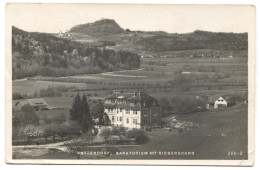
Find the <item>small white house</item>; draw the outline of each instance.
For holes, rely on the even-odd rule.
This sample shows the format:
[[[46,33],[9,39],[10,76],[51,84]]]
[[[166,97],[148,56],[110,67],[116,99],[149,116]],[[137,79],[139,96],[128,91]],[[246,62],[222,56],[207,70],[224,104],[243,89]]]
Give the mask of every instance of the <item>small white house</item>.
[[[232,106],[236,104],[236,102],[234,98],[235,97],[233,97],[229,95],[212,95],[214,96],[209,96],[208,98],[208,102],[206,108],[209,109],[214,109],[228,107]]]
[[[223,97],[219,97],[215,102],[214,104],[214,108],[220,108],[227,107],[228,103],[227,102]]]

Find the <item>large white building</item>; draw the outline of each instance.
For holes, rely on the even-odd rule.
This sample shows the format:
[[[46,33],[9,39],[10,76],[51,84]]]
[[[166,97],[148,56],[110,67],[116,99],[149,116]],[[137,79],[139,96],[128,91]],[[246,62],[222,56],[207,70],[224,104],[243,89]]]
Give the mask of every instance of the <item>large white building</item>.
[[[149,127],[161,126],[161,111],[159,106],[157,100],[149,95],[145,92],[124,93],[122,92],[115,92],[105,99],[105,102],[104,107],[105,111],[108,115],[112,125],[121,126],[131,129],[135,128],[138,129]]]

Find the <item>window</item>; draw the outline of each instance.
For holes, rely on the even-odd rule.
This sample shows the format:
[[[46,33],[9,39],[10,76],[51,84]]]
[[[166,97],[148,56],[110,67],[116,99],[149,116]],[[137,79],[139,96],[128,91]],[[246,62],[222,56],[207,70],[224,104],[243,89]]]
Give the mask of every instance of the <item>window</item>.
[[[130,114],[130,110],[128,109],[126,109],[126,114]]]
[[[145,101],[143,104],[144,108],[146,105]]]
[[[137,111],[135,109],[133,112],[134,115],[137,115]]]
[[[144,109],[143,112],[144,115],[148,115],[148,110]]]
[[[122,122],[122,117],[120,117],[120,122]]]
[[[112,116],[112,122],[114,122],[114,116]]]
[[[129,119],[127,117],[126,122],[128,125],[129,123]]]
[[[120,112],[122,112],[122,108],[120,108]]]
[[[137,124],[137,119],[133,119],[133,124]]]
[[[118,118],[117,116],[117,120],[118,122]]]
[[[130,106],[135,106],[137,104],[133,103],[130,103]]]
[[[147,119],[144,119],[143,122],[145,126],[147,123]]]

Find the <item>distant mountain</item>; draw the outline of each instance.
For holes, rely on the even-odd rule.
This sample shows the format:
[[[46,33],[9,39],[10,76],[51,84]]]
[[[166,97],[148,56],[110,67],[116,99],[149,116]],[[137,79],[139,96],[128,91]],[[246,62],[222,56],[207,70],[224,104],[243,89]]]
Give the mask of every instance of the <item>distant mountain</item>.
[[[71,33],[78,33],[82,34],[95,36],[107,34],[118,34],[123,33],[126,31],[120,27],[114,20],[110,19],[102,19],[97,21],[93,23],[91,23],[83,24],[72,27],[70,30]]]
[[[103,41],[114,43],[116,45],[113,49],[122,49],[139,53],[146,51],[150,53],[154,52],[156,53],[166,51],[179,51],[184,50],[203,49],[207,49],[229,51],[233,51],[248,50],[248,33],[234,33],[212,32],[202,31],[198,30],[191,33],[181,34],[174,33],[169,33],[162,31],[134,31],[129,29],[123,30],[114,20],[108,19],[103,19],[93,23],[89,23],[75,26],[69,31],[74,35],[74,40],[91,44],[96,44]]]

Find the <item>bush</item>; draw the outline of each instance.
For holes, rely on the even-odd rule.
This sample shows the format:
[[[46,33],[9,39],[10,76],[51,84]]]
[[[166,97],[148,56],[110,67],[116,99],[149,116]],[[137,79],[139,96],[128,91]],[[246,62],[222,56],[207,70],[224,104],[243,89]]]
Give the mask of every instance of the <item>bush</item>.
[[[139,144],[143,144],[148,142],[149,140],[149,139],[146,135],[144,131],[140,130],[130,130],[132,131],[128,131],[127,136],[128,139],[134,138],[136,143]]]
[[[111,131],[111,134],[115,136],[118,136],[120,139],[121,141],[126,134],[126,130],[125,127],[121,126],[119,127],[113,127]]]
[[[100,134],[100,136],[103,136],[105,140],[106,143],[108,139],[112,134],[111,130],[108,128],[106,128],[102,130]]]

